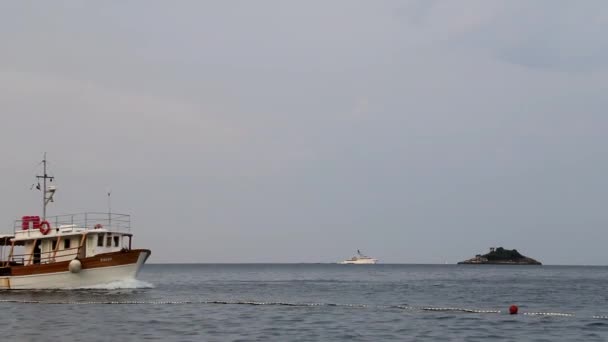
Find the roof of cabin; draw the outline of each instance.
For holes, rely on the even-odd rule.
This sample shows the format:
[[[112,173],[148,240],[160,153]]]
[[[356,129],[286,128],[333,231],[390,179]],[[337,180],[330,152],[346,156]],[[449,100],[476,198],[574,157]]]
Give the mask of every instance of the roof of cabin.
[[[36,235],[32,236],[21,237],[15,238],[15,235],[11,234],[0,234],[0,246],[11,246],[11,241],[15,241],[15,245],[20,246],[25,245],[26,241],[31,241],[43,239],[55,239],[59,237],[74,236],[90,235],[103,234],[109,233],[110,234],[126,236],[132,237],[133,234],[124,232],[114,231],[110,231],[103,229],[101,230],[76,230],[68,232],[63,232],[46,235],[44,235],[37,233]]]
[[[9,234],[0,234],[0,246],[7,246],[11,245],[11,240],[14,236],[15,235]]]

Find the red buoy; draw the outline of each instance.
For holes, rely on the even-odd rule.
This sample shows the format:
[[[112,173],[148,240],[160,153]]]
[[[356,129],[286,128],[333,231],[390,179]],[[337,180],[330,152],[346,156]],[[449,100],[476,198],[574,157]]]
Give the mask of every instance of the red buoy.
[[[509,308],[509,313],[512,315],[514,315],[518,313],[518,307],[515,305],[511,305]]]

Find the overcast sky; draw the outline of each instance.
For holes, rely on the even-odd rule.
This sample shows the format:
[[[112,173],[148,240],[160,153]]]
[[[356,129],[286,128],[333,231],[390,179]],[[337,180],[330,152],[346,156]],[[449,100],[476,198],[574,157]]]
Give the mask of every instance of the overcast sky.
[[[0,220],[9,232],[14,218],[39,212],[39,193],[29,190],[45,150],[59,190],[48,214],[106,210],[106,190],[112,188],[112,210],[132,214],[135,246],[153,249],[150,262],[333,262],[352,256],[357,249],[388,263],[454,263],[498,245],[514,249],[548,264],[608,264],[608,215],[608,1],[464,1],[141,1],[7,1],[0,3]]]

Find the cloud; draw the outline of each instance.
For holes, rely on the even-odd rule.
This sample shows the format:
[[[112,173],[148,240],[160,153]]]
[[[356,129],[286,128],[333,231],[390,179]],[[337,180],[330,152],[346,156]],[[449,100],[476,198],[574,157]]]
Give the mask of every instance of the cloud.
[[[608,51],[608,42],[603,35],[603,29],[608,21],[605,2],[599,1],[587,1],[583,3],[574,3],[566,1],[494,1],[471,0],[458,2],[444,1],[428,1],[414,2],[418,15],[409,28],[415,30],[420,45],[447,46],[458,49],[482,49],[501,60],[531,68],[541,68],[569,72],[587,72],[599,69],[605,69]],[[407,13],[411,14],[412,3],[406,3]]]
[[[108,141],[130,145],[136,145],[146,140],[146,144],[160,146],[167,144],[206,143],[213,146],[237,142],[243,132],[239,132],[237,127],[222,119],[221,113],[217,109],[168,97],[151,96],[109,88],[88,81],[61,78],[56,75],[26,72],[0,71],[0,96],[5,104],[6,116],[12,118],[3,125],[1,139],[5,146],[27,132],[28,138],[24,143],[38,146],[58,143],[71,144],[76,140],[88,148],[101,146],[93,142]]]

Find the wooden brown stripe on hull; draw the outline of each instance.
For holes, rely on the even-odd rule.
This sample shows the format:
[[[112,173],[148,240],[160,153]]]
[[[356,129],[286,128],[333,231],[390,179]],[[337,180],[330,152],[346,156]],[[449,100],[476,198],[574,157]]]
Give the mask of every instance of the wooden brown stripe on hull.
[[[135,249],[133,250],[128,250],[101,254],[91,257],[79,259],[82,264],[82,269],[91,269],[115,266],[127,265],[136,263],[141,253],[146,252],[149,258],[150,250],[146,249]],[[24,266],[14,266],[10,267],[10,276],[21,276],[53,273],[64,272],[68,271],[70,261],[64,261],[62,262],[58,262],[46,264],[39,264]]]

